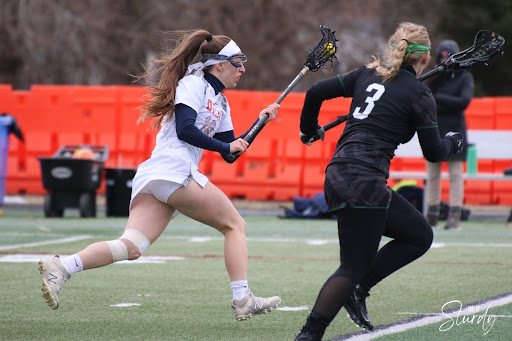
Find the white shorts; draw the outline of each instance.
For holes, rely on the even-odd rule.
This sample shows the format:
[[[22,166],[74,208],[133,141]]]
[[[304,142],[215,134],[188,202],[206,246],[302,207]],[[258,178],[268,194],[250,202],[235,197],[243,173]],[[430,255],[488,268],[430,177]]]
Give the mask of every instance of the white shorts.
[[[187,186],[193,178],[190,175],[182,184],[166,180],[157,179],[149,181],[138,193],[150,194],[160,201],[166,204],[169,197],[173,193],[182,186]],[[175,218],[175,217],[181,213],[176,209],[171,219]],[[131,208],[131,201],[130,206]]]
[[[187,186],[193,178],[191,176],[181,183],[178,183],[166,180],[161,180],[161,179],[149,181],[138,193],[151,194],[160,201],[167,204],[167,201],[171,194],[175,192],[179,188],[182,186]]]

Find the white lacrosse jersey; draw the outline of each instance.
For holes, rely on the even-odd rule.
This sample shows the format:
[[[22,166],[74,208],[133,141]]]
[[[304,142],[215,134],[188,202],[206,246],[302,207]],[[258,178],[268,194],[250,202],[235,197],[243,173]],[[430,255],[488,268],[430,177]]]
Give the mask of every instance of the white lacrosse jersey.
[[[183,184],[187,179],[192,178],[204,188],[209,178],[199,172],[198,165],[203,153],[203,149],[184,142],[177,137],[175,114],[169,119],[164,119],[157,135],[155,147],[150,158],[139,165],[132,186],[132,199],[150,180],[165,180]],[[195,126],[202,132],[211,137],[216,133],[233,130],[230,109],[226,97],[220,92],[216,95],[214,88],[205,80],[203,71],[196,71],[181,79],[176,90],[175,104],[185,104],[197,112]]]

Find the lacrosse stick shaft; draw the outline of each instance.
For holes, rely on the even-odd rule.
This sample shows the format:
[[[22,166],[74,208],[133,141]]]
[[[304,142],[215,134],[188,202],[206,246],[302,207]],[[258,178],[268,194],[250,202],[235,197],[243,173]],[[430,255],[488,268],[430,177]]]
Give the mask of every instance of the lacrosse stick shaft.
[[[349,116],[349,114],[345,114],[347,115],[337,116],[337,119],[321,127],[324,131],[325,132],[339,125],[347,120]],[[317,141],[320,137],[317,135],[316,135],[310,139],[309,140],[310,143]],[[307,142],[305,139],[303,142]]]
[[[440,72],[444,71],[445,69],[444,63],[442,64],[435,67],[435,68],[419,77],[418,79],[421,81],[423,81]]]
[[[307,67],[304,67],[298,74],[295,78],[288,86],[283,92],[278,99],[277,99],[275,103],[280,104],[282,101],[289,93],[295,86],[299,81],[309,70]]]
[[[288,86],[279,97],[274,103],[280,104],[289,93],[306,73],[309,69],[305,66],[298,74],[295,78]],[[254,140],[255,136],[259,133],[265,124],[264,122],[268,119],[269,115],[265,114],[264,116],[259,119],[259,120],[251,130],[244,138],[244,140],[250,143]]]
[[[323,126],[324,131],[327,131],[339,125],[344,122],[348,119],[349,114],[345,114],[347,115],[338,116],[337,119]]]
[[[244,140],[251,144],[259,133],[262,130],[266,123],[264,122],[268,119],[269,115],[265,113],[258,121],[244,138]],[[295,78],[288,86],[279,97],[274,103],[280,104],[289,93],[295,86],[299,81],[309,70],[307,67],[304,67],[298,74]],[[227,157],[229,161],[234,161],[240,154],[229,154]]]

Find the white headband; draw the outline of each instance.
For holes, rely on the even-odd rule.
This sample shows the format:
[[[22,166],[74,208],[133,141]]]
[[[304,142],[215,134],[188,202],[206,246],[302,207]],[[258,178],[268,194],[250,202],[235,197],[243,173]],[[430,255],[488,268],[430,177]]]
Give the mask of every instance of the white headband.
[[[205,67],[220,63],[225,62],[225,60],[219,60],[209,59],[203,63],[201,62],[189,65],[187,71],[186,75],[198,70],[203,70]],[[232,40],[217,54],[222,55],[229,57],[235,54],[240,53],[241,50],[236,43]]]

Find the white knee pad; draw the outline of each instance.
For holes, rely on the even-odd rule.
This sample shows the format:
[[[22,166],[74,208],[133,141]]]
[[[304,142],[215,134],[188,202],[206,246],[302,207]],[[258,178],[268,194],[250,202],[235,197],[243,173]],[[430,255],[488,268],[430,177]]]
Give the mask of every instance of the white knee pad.
[[[149,241],[142,233],[135,229],[127,229],[124,233],[120,238],[128,240],[134,244],[141,254],[149,247],[150,243]],[[114,262],[121,261],[129,259],[127,246],[124,242],[119,239],[115,239],[117,240],[107,241],[110,248]]]
[[[137,248],[141,254],[150,246],[150,241],[139,231],[135,229],[126,229],[124,233],[120,238],[122,238],[128,240],[134,244]]]
[[[114,262],[120,261],[129,259],[128,258],[128,252],[127,247],[125,243],[118,239],[110,241],[107,241],[107,242],[110,248]]]

